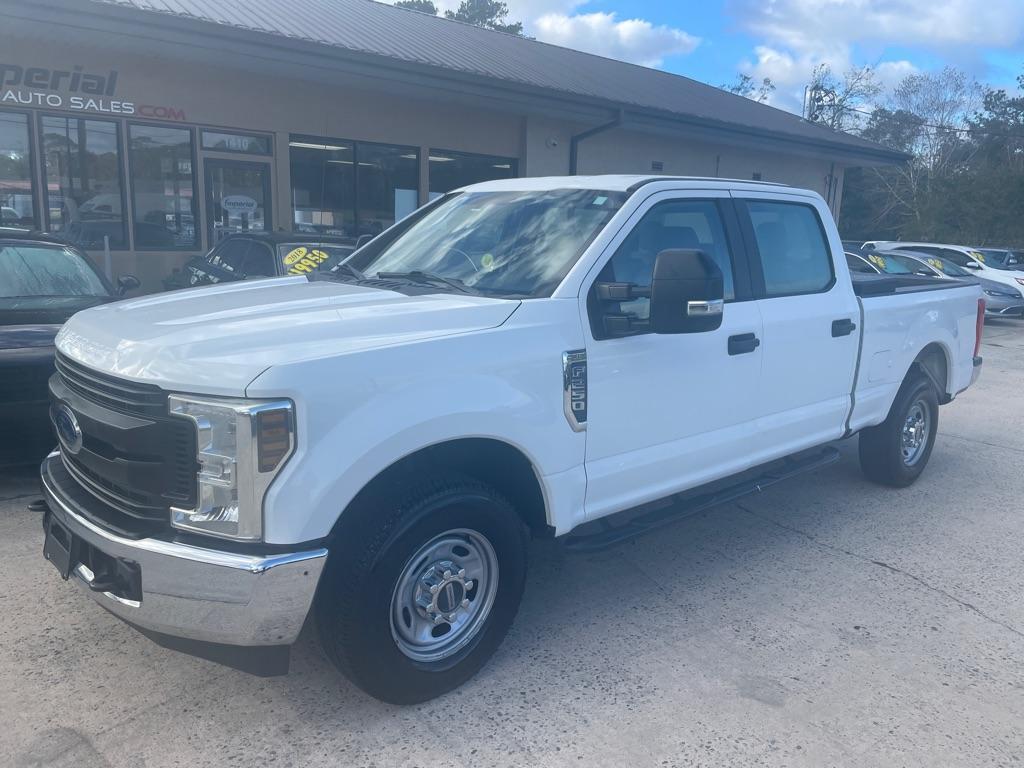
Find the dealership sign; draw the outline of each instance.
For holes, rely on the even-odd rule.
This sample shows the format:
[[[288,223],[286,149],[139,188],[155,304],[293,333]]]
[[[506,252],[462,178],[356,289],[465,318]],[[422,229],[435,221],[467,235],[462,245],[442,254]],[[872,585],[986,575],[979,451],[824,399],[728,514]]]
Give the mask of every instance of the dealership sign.
[[[86,72],[80,64],[65,70],[0,63],[0,106],[30,106],[108,114],[129,115],[175,120],[186,120],[184,110],[172,107],[139,103],[115,97],[117,88],[118,72],[114,70],[101,74]]]

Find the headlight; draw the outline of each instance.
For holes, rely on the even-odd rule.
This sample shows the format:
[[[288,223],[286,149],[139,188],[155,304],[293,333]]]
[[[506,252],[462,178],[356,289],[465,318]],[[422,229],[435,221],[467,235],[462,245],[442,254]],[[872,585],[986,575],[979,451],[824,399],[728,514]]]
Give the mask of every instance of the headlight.
[[[1016,282],[1022,285],[1024,285],[1024,278],[1015,278]]]
[[[195,398],[182,395],[169,396],[170,414],[193,420],[196,426],[198,441],[197,497],[195,509],[171,508],[171,522],[174,527],[227,538],[252,541],[261,539],[263,530],[263,497],[271,482],[294,449],[294,407],[290,401],[259,401],[235,399]]]

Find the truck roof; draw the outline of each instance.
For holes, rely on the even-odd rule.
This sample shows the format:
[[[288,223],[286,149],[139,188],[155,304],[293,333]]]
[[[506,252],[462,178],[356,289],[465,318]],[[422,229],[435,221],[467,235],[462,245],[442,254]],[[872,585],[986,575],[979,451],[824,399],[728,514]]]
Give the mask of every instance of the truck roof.
[[[585,189],[630,192],[648,184],[665,183],[673,188],[751,190],[787,192],[791,193],[801,191],[780,183],[709,177],[652,175],[611,175],[524,177],[483,182],[466,186],[461,189],[477,191],[541,191],[557,189]]]

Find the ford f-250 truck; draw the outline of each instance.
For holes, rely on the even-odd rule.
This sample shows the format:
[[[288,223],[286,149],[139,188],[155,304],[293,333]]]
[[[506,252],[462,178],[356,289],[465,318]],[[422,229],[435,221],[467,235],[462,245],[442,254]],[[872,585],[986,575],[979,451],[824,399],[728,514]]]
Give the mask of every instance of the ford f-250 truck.
[[[203,655],[268,673],[286,670],[288,648],[311,613],[322,645],[339,669],[370,694],[392,702],[421,702],[462,684],[494,653],[514,618],[524,590],[528,536],[567,536],[567,546],[588,549],[641,533],[680,513],[738,496],[836,458],[829,442],[859,433],[860,462],[867,478],[896,487],[913,483],[928,461],[938,425],[938,408],[973,383],[981,368],[978,353],[984,306],[978,287],[916,277],[850,276],[830,211],[818,194],[779,185],[711,179],[609,176],[504,180],[480,184],[446,195],[398,223],[326,274],[260,280],[130,300],[80,312],[57,337],[57,372],[51,380],[52,418],[61,443],[40,468],[46,499],[44,555],[109,611],[159,640]]]

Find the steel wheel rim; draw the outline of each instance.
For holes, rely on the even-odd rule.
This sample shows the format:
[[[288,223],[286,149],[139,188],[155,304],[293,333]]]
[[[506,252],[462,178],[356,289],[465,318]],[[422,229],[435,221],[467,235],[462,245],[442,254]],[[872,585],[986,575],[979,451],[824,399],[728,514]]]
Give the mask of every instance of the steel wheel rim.
[[[926,448],[931,428],[930,412],[924,400],[918,399],[910,407],[901,430],[900,443],[900,448],[903,461],[906,466],[914,466],[921,458]]]
[[[499,571],[497,557],[491,543],[479,532],[461,528],[447,531],[434,537],[417,551],[406,563],[396,583],[391,602],[390,619],[392,637],[399,649],[406,657],[418,662],[433,662],[445,659],[459,652],[479,634],[491,611],[497,591]]]

